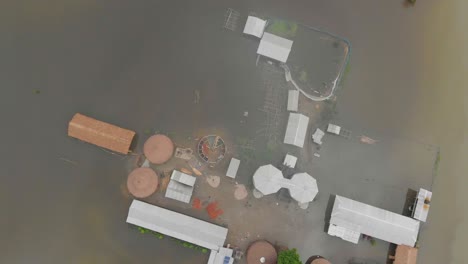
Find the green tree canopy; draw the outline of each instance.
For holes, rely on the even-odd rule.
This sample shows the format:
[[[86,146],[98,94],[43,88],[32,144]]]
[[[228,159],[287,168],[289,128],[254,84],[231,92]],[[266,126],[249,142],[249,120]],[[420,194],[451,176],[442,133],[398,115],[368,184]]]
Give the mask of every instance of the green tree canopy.
[[[281,251],[278,255],[277,264],[302,264],[301,260],[300,262],[300,257],[295,248],[293,249]]]

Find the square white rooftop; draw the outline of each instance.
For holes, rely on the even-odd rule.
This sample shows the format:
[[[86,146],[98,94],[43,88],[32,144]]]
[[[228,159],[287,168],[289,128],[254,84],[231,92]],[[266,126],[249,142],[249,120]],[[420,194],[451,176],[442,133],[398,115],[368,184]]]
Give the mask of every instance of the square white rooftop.
[[[261,38],[264,32],[265,26],[266,28],[266,22],[268,21],[252,16],[248,16],[244,29],[243,33],[255,36],[259,38]]]

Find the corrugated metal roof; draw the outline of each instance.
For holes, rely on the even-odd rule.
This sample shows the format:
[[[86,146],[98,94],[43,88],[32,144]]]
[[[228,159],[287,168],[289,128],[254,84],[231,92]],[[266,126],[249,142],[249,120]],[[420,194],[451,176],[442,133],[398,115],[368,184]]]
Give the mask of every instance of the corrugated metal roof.
[[[190,203],[191,198],[193,191],[193,187],[183,184],[173,180],[171,180],[168,185],[166,190],[165,197],[180,201],[186,203]]]
[[[156,206],[142,202],[137,200],[133,200],[128,212],[127,223],[143,227],[166,235],[204,247],[208,249],[217,251],[224,245],[227,235],[228,229],[175,212]]]
[[[301,114],[295,113],[290,113],[286,130],[284,141],[284,143],[294,145],[302,148],[304,144],[308,127],[309,117]]]
[[[266,28],[266,23],[267,21],[256,17],[250,16],[248,16],[244,29],[243,33],[255,36],[259,38],[261,38],[264,32],[265,26]]]
[[[340,196],[336,196],[331,216],[330,223],[350,230],[371,236],[375,238],[390,242],[399,245],[404,244],[402,245],[414,246],[417,240],[419,229],[419,221],[388,211],[356,201]]]
[[[171,176],[171,180],[174,180],[180,183],[190,186],[194,186],[196,179],[196,177],[186,174],[176,170],[174,170]]]
[[[227,171],[226,174],[226,176],[233,178],[235,178],[240,164],[240,160],[233,158],[232,158]]]
[[[421,221],[426,222],[428,214],[430,207],[430,202],[432,198],[432,192],[429,191],[421,188],[420,189],[418,193],[416,205],[413,212],[413,218],[414,218]],[[428,203],[425,203],[427,199]]]
[[[68,126],[68,136],[73,137],[119,153],[128,154],[135,132],[107,123],[95,119],[78,113],[73,116],[73,117]]]
[[[277,60],[284,63],[286,62],[292,47],[293,41],[277,36],[267,32],[265,32],[261,40],[258,48],[257,53],[258,54]]]
[[[288,97],[287,110],[290,111],[298,111],[298,105],[299,95],[299,91],[297,90],[289,90],[288,93]]]

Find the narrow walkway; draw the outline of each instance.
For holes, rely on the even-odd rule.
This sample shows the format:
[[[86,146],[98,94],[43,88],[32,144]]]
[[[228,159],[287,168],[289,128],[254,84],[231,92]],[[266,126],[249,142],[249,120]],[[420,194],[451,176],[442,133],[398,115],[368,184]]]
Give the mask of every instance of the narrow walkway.
[[[337,85],[337,82],[340,76],[340,74],[333,82],[333,86],[331,91],[330,94],[324,97],[320,97],[312,95],[311,95],[307,93],[299,87],[293,79],[289,68],[286,64],[282,63],[281,65],[280,63],[280,67],[284,69],[285,73],[285,77],[286,81],[291,82],[297,90],[303,94],[306,97],[314,101],[324,101],[331,98],[333,96],[335,89]]]

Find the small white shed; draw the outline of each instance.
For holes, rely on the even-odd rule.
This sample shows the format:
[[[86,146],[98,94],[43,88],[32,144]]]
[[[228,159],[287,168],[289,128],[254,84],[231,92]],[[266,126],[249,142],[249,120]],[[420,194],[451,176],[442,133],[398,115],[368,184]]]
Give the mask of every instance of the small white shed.
[[[248,16],[244,29],[243,33],[246,34],[255,36],[259,38],[261,38],[263,35],[266,25],[267,21],[253,16]]]
[[[288,99],[287,110],[289,111],[293,111],[297,112],[298,110],[299,90],[289,90],[288,93]]]
[[[228,169],[226,173],[226,177],[227,176],[231,178],[235,178],[240,164],[240,160],[233,158],[231,158],[231,161],[229,165]]]

